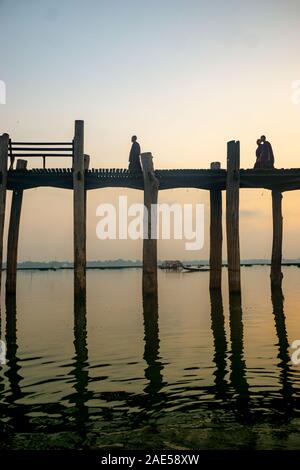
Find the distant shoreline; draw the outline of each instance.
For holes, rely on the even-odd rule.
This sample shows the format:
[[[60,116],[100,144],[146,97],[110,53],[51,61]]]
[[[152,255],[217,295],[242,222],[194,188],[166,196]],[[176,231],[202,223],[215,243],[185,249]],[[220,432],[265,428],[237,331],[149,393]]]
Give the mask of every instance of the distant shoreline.
[[[61,267],[17,267],[18,272],[19,271],[28,271],[32,270],[43,271],[48,271],[69,270],[74,270],[74,266],[63,266]],[[88,266],[87,265],[86,270],[91,270],[118,269],[128,269],[137,268],[141,270],[142,266],[138,266],[130,265],[128,266]],[[6,271],[6,267],[2,267],[2,271]]]
[[[48,266],[42,267],[35,266],[27,267],[21,267],[23,266],[17,268],[18,271],[51,271],[70,270],[74,270],[74,266],[46,267]],[[142,269],[142,265],[121,265],[119,266],[87,266],[85,270],[106,270],[127,269]],[[241,267],[266,266],[271,266],[271,262],[245,262],[240,264]],[[283,262],[281,266],[286,267],[294,266],[300,268],[300,262]],[[197,263],[205,267],[209,266],[209,264],[205,263]],[[223,263],[221,267],[228,267],[227,263]],[[2,271],[6,271],[6,267],[2,267]],[[160,265],[157,266],[160,267]]]

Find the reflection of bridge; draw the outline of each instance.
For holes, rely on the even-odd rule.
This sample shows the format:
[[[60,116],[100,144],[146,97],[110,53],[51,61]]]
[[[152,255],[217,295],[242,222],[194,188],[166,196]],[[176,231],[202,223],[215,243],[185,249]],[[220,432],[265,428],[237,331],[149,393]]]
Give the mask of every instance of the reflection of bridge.
[[[157,203],[158,191],[176,188],[193,188],[209,190],[211,206],[210,247],[210,287],[219,289],[221,285],[222,253],[222,191],[226,189],[226,222],[229,286],[230,292],[240,292],[239,206],[239,188],[264,188],[272,191],[273,213],[273,240],[271,278],[273,285],[281,286],[282,276],[281,270],[282,248],[282,215],[281,200],[283,191],[300,189],[300,169],[268,169],[246,170],[240,169],[240,151],[239,142],[231,141],[227,147],[227,170],[221,169],[219,164],[213,163],[209,169],[154,170],[151,153],[141,154],[143,173],[130,172],[126,169],[89,169],[89,157],[84,154],[84,121],[76,121],[74,139],[68,143],[12,142],[6,133],[0,137],[0,264],[2,264],[3,234],[5,212],[6,190],[12,190],[13,194],[9,228],[8,244],[6,289],[8,294],[15,294],[16,288],[17,245],[23,193],[27,189],[46,186],[73,190],[74,208],[74,282],[75,295],[85,295],[86,285],[86,191],[99,188],[114,187],[132,188],[144,191],[144,203],[148,210],[148,229],[143,247],[143,287],[145,293],[153,294],[157,288],[157,241],[151,239],[151,229],[155,222],[149,209],[151,205]],[[46,157],[72,157],[72,168],[46,168]],[[27,157],[42,157],[44,161],[44,168],[27,170]],[[9,156],[12,162],[15,158],[23,157],[17,161],[16,169],[7,170]]]
[[[144,299],[143,309],[144,325],[144,377],[146,383],[142,393],[132,394],[123,389],[113,393],[101,390],[103,377],[99,378],[97,391],[93,392],[89,386],[95,382],[96,378],[90,377],[88,343],[86,302],[74,302],[74,353],[70,370],[68,376],[72,382],[72,392],[64,398],[64,403],[49,403],[50,408],[55,405],[55,416],[52,423],[50,411],[48,418],[48,426],[55,431],[76,431],[84,444],[96,416],[93,412],[93,404],[90,410],[88,402],[95,399],[103,403],[97,409],[97,419],[111,420],[114,416],[113,404],[115,395],[121,397],[123,418],[128,420],[128,410],[133,409],[137,426],[148,424],[155,428],[157,424],[156,420],[171,409],[174,414],[174,400],[182,402],[181,412],[191,412],[203,428],[202,414],[207,410],[218,413],[225,411],[233,415],[237,423],[252,424],[262,419],[262,410],[266,410],[266,417],[288,423],[294,416],[299,406],[296,392],[293,388],[290,366],[289,348],[284,311],[284,300],[281,290],[272,291],[273,312],[276,335],[276,347],[278,352],[276,364],[279,381],[278,396],[274,399],[274,390],[258,392],[250,389],[247,379],[247,368],[244,350],[244,329],[242,315],[241,297],[237,295],[229,295],[229,316],[230,326],[227,338],[221,291],[211,291],[211,328],[213,343],[214,380],[212,384],[199,386],[192,400],[187,401],[183,390],[182,398],[178,393],[174,397],[174,390],[168,390],[168,384],[164,376],[164,359],[161,355],[160,348],[159,317],[157,298],[153,297]],[[26,399],[26,387],[23,382],[23,368],[27,365],[18,357],[18,344],[20,340],[17,335],[17,312],[15,300],[8,296],[6,300],[6,320],[7,370],[5,374],[9,385],[4,387],[0,375],[1,413],[11,431],[1,440],[4,444],[14,438],[15,433],[35,433],[35,415],[39,413],[45,414],[45,403],[23,404]],[[202,399],[204,395],[213,397],[204,404]],[[57,413],[62,419],[61,424],[55,424]],[[0,420],[0,433],[4,431]],[[284,432],[280,439],[284,439]]]

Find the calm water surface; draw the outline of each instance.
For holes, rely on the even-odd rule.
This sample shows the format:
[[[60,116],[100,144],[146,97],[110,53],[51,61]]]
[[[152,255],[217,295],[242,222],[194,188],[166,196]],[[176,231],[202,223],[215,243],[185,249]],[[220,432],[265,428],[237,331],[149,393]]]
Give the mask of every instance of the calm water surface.
[[[1,338],[7,342],[7,364],[0,367],[0,447],[25,448],[94,448],[105,447],[191,449],[220,448],[281,448],[300,449],[300,367],[291,364],[289,345],[296,339],[300,339],[300,268],[284,267],[283,297],[277,292],[271,293],[269,282],[269,267],[250,267],[242,269],[243,297],[229,300],[226,283],[227,274],[224,269],[223,295],[209,295],[207,273],[173,273],[159,272],[159,288],[158,309],[149,302],[143,306],[141,291],[141,269],[87,271],[88,292],[86,305],[73,305],[73,273],[69,271],[46,272],[32,271],[18,273],[18,290],[16,302],[1,303]]]

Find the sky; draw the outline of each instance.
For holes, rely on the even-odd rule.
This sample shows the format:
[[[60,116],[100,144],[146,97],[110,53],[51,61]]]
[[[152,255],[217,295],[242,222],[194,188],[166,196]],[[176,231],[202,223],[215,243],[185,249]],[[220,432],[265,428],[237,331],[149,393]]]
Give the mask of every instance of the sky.
[[[91,156],[91,167],[127,167],[131,134],[137,134],[142,151],[152,151],[155,168],[209,168],[211,161],[220,161],[222,167],[226,169],[226,141],[234,139],[241,141],[241,168],[253,167],[255,159],[255,140],[264,133],[273,145],[276,168],[300,167],[300,105],[292,101],[292,83],[300,79],[299,47],[300,39],[300,0],[205,1],[199,0],[154,0],[150,2],[130,0],[26,0],[0,0],[0,43],[1,53],[0,78],[6,85],[6,104],[0,104],[0,133],[8,132],[13,140],[42,141],[70,141],[73,137],[75,119],[83,119],[85,123],[85,152]],[[25,191],[19,245],[19,260],[72,260],[72,191],[44,188]],[[241,258],[270,258],[272,240],[271,197],[269,192],[262,190],[241,190],[240,201]],[[141,259],[143,242],[130,240],[100,241],[96,236],[96,209],[99,204],[108,202],[117,204],[119,195],[128,195],[129,202],[143,202],[143,192],[117,188],[90,191],[88,195],[87,248],[88,259]],[[195,252],[185,252],[184,241],[158,241],[158,254],[161,259],[170,258],[188,259],[207,258],[209,251],[209,193],[188,188],[160,192],[159,202],[200,203],[205,204],[205,241],[203,249]],[[299,192],[284,194],[284,257],[290,258],[300,257],[299,238],[300,233]],[[51,166],[69,166],[69,160],[52,160]],[[37,160],[30,160],[29,168],[43,165]],[[225,227],[224,223],[224,259],[226,255]],[[7,200],[8,215],[11,197],[9,193]]]

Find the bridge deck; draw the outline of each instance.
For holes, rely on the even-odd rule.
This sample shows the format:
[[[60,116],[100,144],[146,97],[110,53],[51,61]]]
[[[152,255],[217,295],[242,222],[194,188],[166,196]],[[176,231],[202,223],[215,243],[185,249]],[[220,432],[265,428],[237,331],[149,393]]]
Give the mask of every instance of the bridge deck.
[[[172,170],[156,170],[155,173],[159,181],[159,190],[178,188],[194,188],[210,190],[213,189],[220,189],[224,190],[226,187],[226,177],[227,171],[224,169],[219,170],[201,169],[176,169]],[[73,189],[73,177],[71,168],[53,168],[50,169],[12,170],[8,171],[8,189],[12,190],[17,189],[27,189],[39,187],[50,187],[68,189]],[[278,189],[282,191],[296,190],[300,189],[300,169],[240,169],[240,188],[253,188]],[[126,169],[92,169],[86,170],[85,181],[87,190],[109,187],[122,187],[143,190],[144,186],[142,175],[139,173],[134,173],[130,172]]]

